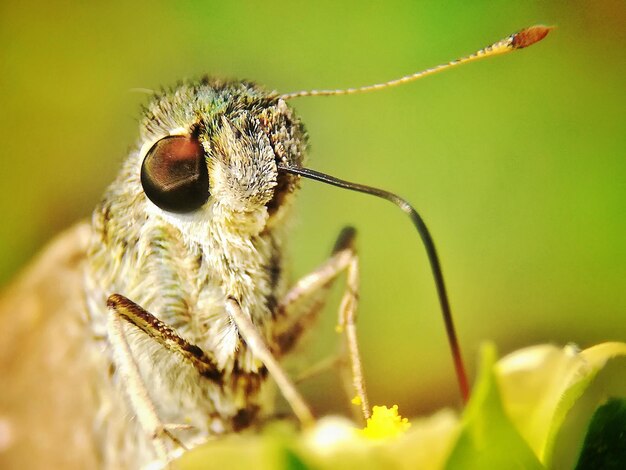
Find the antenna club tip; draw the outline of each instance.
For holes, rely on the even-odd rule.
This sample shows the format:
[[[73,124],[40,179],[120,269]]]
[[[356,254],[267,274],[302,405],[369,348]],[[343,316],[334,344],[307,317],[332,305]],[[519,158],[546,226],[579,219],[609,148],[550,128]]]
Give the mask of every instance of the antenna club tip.
[[[516,49],[520,49],[528,47],[540,41],[546,37],[551,30],[555,29],[555,26],[536,25],[524,29],[514,34],[511,42],[511,46]]]

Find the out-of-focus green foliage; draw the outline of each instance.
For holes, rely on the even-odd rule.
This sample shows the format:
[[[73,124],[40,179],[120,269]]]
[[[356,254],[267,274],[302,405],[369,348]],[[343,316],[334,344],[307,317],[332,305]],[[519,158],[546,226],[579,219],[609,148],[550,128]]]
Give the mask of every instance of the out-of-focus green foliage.
[[[48,238],[81,217],[87,217],[137,136],[137,116],[147,96],[136,89],[154,89],[207,73],[218,76],[251,79],[283,92],[301,89],[357,86],[393,78],[463,55],[529,25],[540,23],[558,26],[542,43],[510,55],[470,65],[405,86],[360,96],[293,100],[311,136],[310,167],[395,191],[414,203],[429,224],[440,253],[464,352],[472,359],[482,339],[493,339],[503,353],[527,344],[574,341],[584,347],[601,341],[626,339],[626,212],[625,31],[626,3],[619,0],[552,2],[328,2],[163,1],[159,0],[84,2],[4,0],[0,5],[0,283],[8,282]],[[377,403],[395,402],[408,415],[424,414],[459,399],[429,268],[416,234],[399,210],[367,197],[304,181],[289,246],[295,279],[325,259],[340,228],[347,223],[358,227],[361,274],[359,332],[370,393]],[[331,303],[313,338],[298,354],[309,362],[329,354],[337,340],[333,332],[336,303]],[[326,376],[305,385],[305,392],[318,412],[339,412],[337,383]]]
[[[556,468],[573,468],[587,432],[591,418],[597,408],[612,398],[626,396],[626,345],[622,343],[605,343],[585,350],[579,356],[578,362],[570,375],[571,379],[565,382],[562,395],[551,421],[550,431],[546,439],[544,460],[547,465]]]
[[[612,399],[596,410],[588,430],[581,455],[575,470],[598,469],[621,469],[626,461],[626,431],[626,399]]]
[[[482,368],[481,375],[478,379],[471,401],[465,410],[462,422],[462,431],[446,464],[447,469],[471,469],[506,468],[542,469],[540,462],[505,413],[501,401],[493,368],[496,360],[496,354],[493,346],[488,346],[483,349]]]

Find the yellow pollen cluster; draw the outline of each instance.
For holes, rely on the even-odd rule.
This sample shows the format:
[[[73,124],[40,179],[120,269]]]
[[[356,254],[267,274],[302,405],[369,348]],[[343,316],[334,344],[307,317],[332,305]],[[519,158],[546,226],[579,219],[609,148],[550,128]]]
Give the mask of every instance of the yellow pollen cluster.
[[[359,432],[365,437],[373,440],[381,439],[394,438],[406,432],[411,425],[406,418],[402,418],[398,413],[398,405],[393,405],[390,409],[385,406],[374,406],[372,415],[367,421],[366,427]]]

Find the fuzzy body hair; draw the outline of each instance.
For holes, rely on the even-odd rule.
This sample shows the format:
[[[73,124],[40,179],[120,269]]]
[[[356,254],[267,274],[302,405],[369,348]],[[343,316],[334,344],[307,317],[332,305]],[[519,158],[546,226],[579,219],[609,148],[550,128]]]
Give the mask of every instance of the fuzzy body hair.
[[[97,340],[92,347],[93,357],[110,365],[98,367],[97,418],[102,459],[108,467],[140,465],[155,457],[149,438],[134,419],[115,367],[117,358],[106,337],[107,297],[115,292],[124,295],[173,328],[182,337],[199,346],[213,358],[223,377],[218,383],[200,375],[196,369],[130,324],[123,324],[128,343],[159,416],[163,423],[190,424],[194,427],[180,435],[187,444],[209,436],[243,429],[271,411],[273,391],[267,385],[267,371],[243,344],[223,305],[226,297],[234,297],[272,347],[277,320],[275,306],[287,288],[283,257],[286,215],[298,180],[277,172],[277,161],[301,166],[307,142],[304,129],[285,102],[250,83],[205,80],[195,84],[184,83],[158,97],[145,109],[140,143],[123,164],[122,169],[93,214],[91,236],[87,250],[86,297],[90,329]],[[169,135],[196,134],[205,149],[209,176],[210,197],[202,207],[190,214],[170,214],[155,206],[143,193],[139,177],[143,157],[155,142]]]

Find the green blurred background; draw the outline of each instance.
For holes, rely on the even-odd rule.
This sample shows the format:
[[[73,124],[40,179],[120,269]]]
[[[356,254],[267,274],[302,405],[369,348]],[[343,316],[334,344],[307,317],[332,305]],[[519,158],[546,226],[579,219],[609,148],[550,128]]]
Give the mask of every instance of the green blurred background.
[[[575,342],[583,346],[606,340],[626,340],[626,86],[626,5],[623,1],[572,2],[316,2],[309,5],[292,2],[3,2],[0,6],[0,172],[1,176],[0,283],[5,284],[51,236],[89,213],[137,136],[137,112],[147,97],[131,88],[155,88],[205,74],[251,79],[283,92],[302,89],[355,86],[390,79],[469,53],[523,27],[539,23],[559,26],[545,41],[529,49],[464,67],[402,87],[356,97],[303,98],[293,102],[307,125],[312,142],[309,166],[345,178],[393,190],[412,201],[430,225],[441,255],[462,344],[473,374],[477,346],[486,338],[495,341],[502,353],[537,342]],[[325,258],[337,233],[345,223],[357,226],[363,276],[359,327],[372,402],[399,405],[404,415],[422,413],[459,400],[432,280],[422,247],[409,221],[388,203],[304,181],[291,246],[295,276],[304,273]],[[304,386],[318,412],[342,409],[343,398],[336,380],[329,373]],[[301,348],[309,361],[327,355],[335,343],[334,308],[327,310],[317,330]]]

